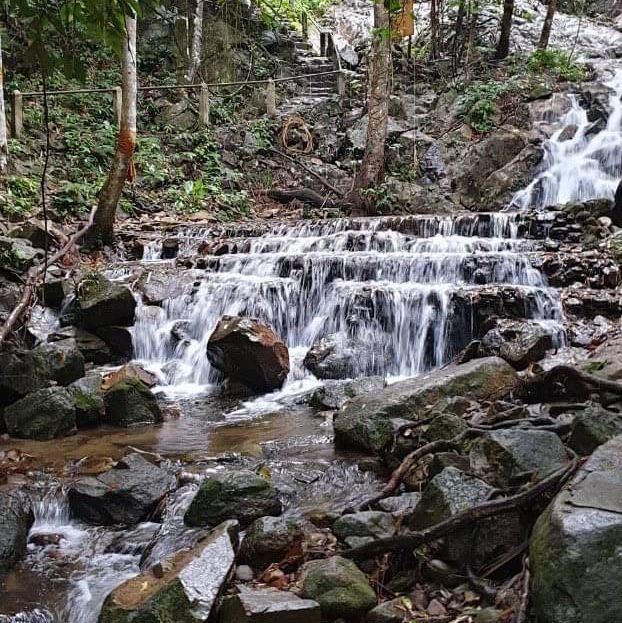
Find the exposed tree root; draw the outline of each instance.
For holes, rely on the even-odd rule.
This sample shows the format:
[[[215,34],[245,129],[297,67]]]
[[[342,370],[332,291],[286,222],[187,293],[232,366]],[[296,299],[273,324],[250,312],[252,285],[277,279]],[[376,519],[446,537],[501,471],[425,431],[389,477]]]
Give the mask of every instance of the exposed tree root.
[[[277,189],[271,190],[267,193],[269,197],[283,203],[287,203],[295,199],[318,208],[333,208],[335,205],[332,199],[323,196],[311,189],[307,188],[299,188],[297,189]]]
[[[531,504],[538,498],[546,493],[556,493],[574,473],[580,464],[579,459],[573,458],[567,465],[554,472],[525,491],[515,495],[483,503],[456,514],[446,520],[418,532],[410,532],[397,536],[378,540],[371,543],[342,552],[343,557],[358,559],[368,559],[391,552],[396,552],[406,549],[413,550],[427,543],[434,541],[463,527],[475,521],[509,512],[516,509]]]

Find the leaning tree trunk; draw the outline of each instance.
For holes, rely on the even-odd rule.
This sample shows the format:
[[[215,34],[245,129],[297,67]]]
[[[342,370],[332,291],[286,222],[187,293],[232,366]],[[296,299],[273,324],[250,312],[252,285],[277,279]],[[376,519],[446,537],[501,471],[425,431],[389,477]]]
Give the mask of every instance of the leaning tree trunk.
[[[136,26],[136,17],[126,16],[125,21],[126,26],[127,40],[123,47],[121,64],[122,70],[122,106],[119,133],[117,146],[112,167],[100,193],[93,224],[89,232],[88,241],[90,245],[110,244],[114,236],[114,225],[116,212],[126,179],[132,178],[133,165],[132,161],[136,143],[137,87]]]
[[[432,60],[435,60],[439,58],[440,41],[439,6],[439,0],[431,0],[430,5],[430,18],[431,34],[430,38],[431,46],[431,50],[430,55]]]
[[[504,0],[504,6],[502,19],[500,36],[496,50],[496,58],[500,60],[504,59],[508,56],[510,49],[510,39],[514,8],[514,0]]]
[[[540,39],[538,45],[538,50],[546,50],[548,46],[553,22],[557,7],[557,0],[549,0],[548,7]]]
[[[387,132],[390,89],[391,51],[391,38],[389,14],[384,5],[384,0],[374,0],[374,25],[375,33],[368,61],[368,124],[365,149],[363,159],[352,188],[344,200],[356,211],[368,212],[371,206],[369,199],[364,196],[364,190],[376,187],[383,180],[385,157],[385,145]]]
[[[200,66],[202,57],[203,29],[204,0],[196,0],[195,10],[193,20],[192,38],[190,50],[188,71],[185,77],[187,84],[192,84]]]
[[[4,102],[3,71],[1,36],[0,39],[0,172],[4,172],[6,170],[8,163],[8,152],[7,129],[6,116]]]

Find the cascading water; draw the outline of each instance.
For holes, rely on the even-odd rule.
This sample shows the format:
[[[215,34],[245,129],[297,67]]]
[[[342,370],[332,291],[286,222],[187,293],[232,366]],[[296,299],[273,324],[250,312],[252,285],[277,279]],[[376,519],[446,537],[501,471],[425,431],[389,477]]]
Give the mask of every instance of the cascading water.
[[[524,317],[540,321],[560,321],[562,312],[555,293],[548,288],[542,274],[530,264],[532,242],[518,236],[521,216],[507,213],[427,217],[345,219],[275,226],[261,236],[231,238],[228,254],[201,258],[205,271],[196,271],[183,296],[164,301],[162,307],[140,306],[134,331],[135,356],[159,371],[168,385],[203,385],[210,382],[210,366],[205,355],[207,339],[221,315],[253,315],[269,323],[287,341],[293,361],[289,387],[311,376],[299,365],[306,352],[315,341],[332,333],[357,340],[367,346],[359,361],[361,375],[374,373],[398,377],[413,376],[444,363],[468,342],[474,331],[473,307],[480,291],[488,286],[509,286],[525,298]],[[185,253],[192,253],[206,237],[207,232],[180,231]]]
[[[545,153],[542,171],[524,190],[519,191],[513,199],[512,205],[521,209],[541,209],[570,202],[577,202],[600,198],[613,198],[622,174],[622,69],[606,85],[613,91],[609,98],[610,115],[604,128],[600,129],[588,119],[588,111],[581,106],[576,96],[570,95],[571,107],[559,122],[559,127],[544,145]]]

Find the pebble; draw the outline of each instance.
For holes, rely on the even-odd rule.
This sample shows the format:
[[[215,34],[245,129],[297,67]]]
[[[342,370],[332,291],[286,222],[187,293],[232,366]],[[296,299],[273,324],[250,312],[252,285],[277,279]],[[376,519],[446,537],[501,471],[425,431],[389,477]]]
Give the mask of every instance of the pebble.
[[[250,566],[246,565],[240,565],[236,568],[235,575],[238,580],[242,582],[249,582],[253,580],[254,576],[253,571]]]

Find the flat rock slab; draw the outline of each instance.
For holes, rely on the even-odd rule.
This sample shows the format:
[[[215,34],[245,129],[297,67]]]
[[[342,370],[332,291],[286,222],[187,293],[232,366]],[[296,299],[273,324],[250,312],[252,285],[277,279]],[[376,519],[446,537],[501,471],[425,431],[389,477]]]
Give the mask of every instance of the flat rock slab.
[[[225,599],[220,611],[220,623],[321,623],[321,613],[319,603],[309,599],[303,599],[290,592],[266,588],[248,588],[242,587],[239,594]]]
[[[533,603],[539,621],[543,623],[609,623],[622,620],[622,476],[622,436],[618,436],[598,448],[577,474],[571,483],[554,500],[536,522],[530,541],[530,564],[533,576],[532,589]]]

